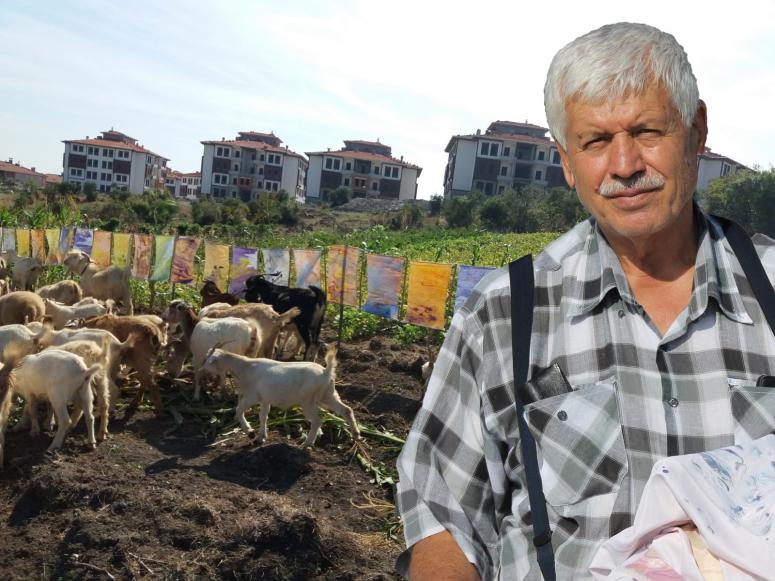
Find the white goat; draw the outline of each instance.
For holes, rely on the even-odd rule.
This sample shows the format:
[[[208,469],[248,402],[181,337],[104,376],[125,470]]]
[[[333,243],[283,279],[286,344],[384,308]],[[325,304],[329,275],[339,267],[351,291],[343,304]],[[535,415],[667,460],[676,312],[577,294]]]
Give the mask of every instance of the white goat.
[[[77,282],[70,280],[64,280],[39,288],[36,292],[41,298],[54,300],[62,304],[70,306],[75,304],[82,300],[82,290],[80,286]]]
[[[32,291],[36,286],[39,278],[43,271],[43,266],[36,258],[30,257],[15,257],[13,261],[12,281],[15,290]]]
[[[100,426],[96,437],[97,441],[102,441],[106,438],[108,431],[108,413],[110,405],[110,388],[109,371],[111,363],[111,353],[110,340],[107,335],[103,335],[101,345],[91,340],[72,340],[60,345],[50,347],[47,349],[65,351],[80,356],[87,365],[91,366],[98,364],[100,368],[91,381],[93,394],[96,400],[96,410],[100,417]],[[79,401],[75,401],[74,411],[70,418],[71,426],[75,426],[83,415],[83,411]]]
[[[87,442],[90,448],[97,447],[94,435],[93,395],[90,385],[92,378],[100,369],[99,363],[88,368],[80,356],[63,351],[49,350],[35,354],[23,356],[24,351],[11,346],[5,350],[3,357],[5,361],[4,367],[0,370],[0,393],[9,392],[21,396],[26,402],[25,416],[31,420],[31,435],[37,435],[40,430],[36,410],[38,401],[46,400],[51,404],[58,424],[58,430],[48,450],[54,450],[60,448],[70,425],[67,404],[78,400],[86,418]],[[7,423],[6,414],[0,421],[0,425],[4,428]],[[7,413],[11,406],[0,406]]]
[[[43,332],[42,323],[35,322],[37,329],[20,324],[13,324],[0,326],[0,355],[6,347],[12,343],[24,345],[28,352],[32,352],[36,350],[35,345],[35,341],[42,336]]]
[[[229,303],[221,302],[213,303],[204,307],[199,310],[198,314],[199,318],[204,317],[213,312],[221,309],[228,308],[231,306]]]
[[[245,411],[257,403],[261,405],[260,414],[259,443],[267,438],[267,420],[271,405],[286,408],[298,405],[310,423],[310,430],[301,448],[307,448],[315,443],[321,423],[318,408],[322,406],[343,417],[350,426],[354,439],[360,439],[360,433],[351,408],[342,402],[335,388],[336,348],[329,349],[326,358],[326,368],[311,362],[282,362],[261,358],[255,359],[235,354],[216,348],[209,353],[202,368],[221,377],[230,372],[239,388],[239,399],[235,416],[244,431],[252,437],[255,432],[245,418]]]
[[[110,304],[107,307],[100,304],[89,304],[78,306],[69,306],[58,303],[49,299],[44,299],[47,315],[51,316],[53,327],[57,330],[63,329],[69,321],[89,318],[106,314],[111,308],[113,302],[111,299],[105,302]]]

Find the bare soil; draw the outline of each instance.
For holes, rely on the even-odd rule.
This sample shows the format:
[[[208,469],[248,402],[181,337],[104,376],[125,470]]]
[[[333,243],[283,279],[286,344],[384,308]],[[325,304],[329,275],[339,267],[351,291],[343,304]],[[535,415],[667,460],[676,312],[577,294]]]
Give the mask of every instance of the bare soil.
[[[207,395],[201,404],[191,401],[190,373],[182,382],[172,382],[158,370],[167,409],[174,408],[176,412],[158,420],[148,405],[133,410],[121,403],[110,426],[111,436],[91,452],[86,452],[83,424],[72,430],[58,454],[45,454],[52,435],[7,434],[5,468],[0,474],[0,579],[395,579],[394,565],[403,543],[388,536],[387,531],[396,534],[391,485],[378,485],[373,473],[363,468],[347,432],[327,424],[313,449],[300,450],[305,425],[270,427],[268,440],[261,447],[234,428],[233,417],[234,394],[218,399]],[[343,345],[339,354],[338,389],[344,401],[353,407],[358,422],[404,437],[419,406],[423,389],[416,373],[425,349],[400,347],[385,337]],[[366,437],[362,449],[374,465],[393,470],[398,446],[383,439]],[[124,402],[129,401],[133,385],[130,377],[125,388]],[[336,341],[331,330],[324,331],[326,341]]]

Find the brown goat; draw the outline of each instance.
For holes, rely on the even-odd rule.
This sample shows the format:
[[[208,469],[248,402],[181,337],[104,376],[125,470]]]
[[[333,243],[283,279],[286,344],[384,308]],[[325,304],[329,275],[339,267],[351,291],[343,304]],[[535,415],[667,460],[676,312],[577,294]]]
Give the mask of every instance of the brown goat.
[[[0,325],[15,324],[25,324],[29,322],[41,320],[45,314],[45,305],[42,298],[33,292],[27,291],[17,291],[6,294],[0,297]]]
[[[122,363],[132,368],[137,372],[141,387],[131,404],[135,406],[141,403],[146,389],[149,389],[157,417],[163,415],[163,406],[159,389],[153,377],[153,367],[163,340],[159,328],[144,318],[132,316],[104,315],[85,320],[84,327],[102,329],[110,332],[120,341],[126,341],[130,335],[134,335],[134,344],[133,348],[123,352]]]
[[[201,308],[219,302],[223,302],[232,305],[237,305],[239,302],[239,298],[232,294],[222,292],[217,286],[214,281],[206,280],[200,292],[202,299]]]

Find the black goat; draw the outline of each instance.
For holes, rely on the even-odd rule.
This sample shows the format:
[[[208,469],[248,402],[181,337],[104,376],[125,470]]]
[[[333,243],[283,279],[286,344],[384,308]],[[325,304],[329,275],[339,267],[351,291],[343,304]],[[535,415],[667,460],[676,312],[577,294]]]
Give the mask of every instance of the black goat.
[[[245,297],[248,302],[261,302],[271,305],[277,312],[281,314],[294,307],[298,307],[302,312],[291,321],[296,325],[301,336],[305,343],[305,350],[304,359],[314,361],[319,347],[319,337],[327,304],[326,293],[315,285],[308,288],[292,288],[282,285],[277,285],[263,278],[270,275],[257,274],[247,279]]]

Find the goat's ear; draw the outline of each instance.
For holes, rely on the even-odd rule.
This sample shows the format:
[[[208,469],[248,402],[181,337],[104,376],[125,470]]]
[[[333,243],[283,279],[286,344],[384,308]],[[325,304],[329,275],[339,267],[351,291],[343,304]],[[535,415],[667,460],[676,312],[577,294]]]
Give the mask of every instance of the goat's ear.
[[[151,343],[154,348],[157,349],[160,345],[160,341],[158,337],[154,334],[151,339]]]

